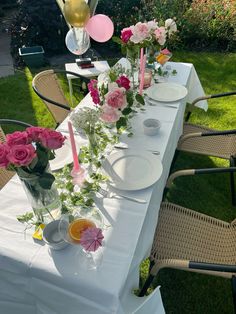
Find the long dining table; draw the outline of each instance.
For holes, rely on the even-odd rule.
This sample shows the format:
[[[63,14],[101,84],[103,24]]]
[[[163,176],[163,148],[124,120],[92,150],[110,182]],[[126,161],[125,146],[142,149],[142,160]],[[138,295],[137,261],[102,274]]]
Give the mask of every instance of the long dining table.
[[[96,198],[96,205],[103,215],[105,223],[109,227],[104,231],[105,241],[102,264],[98,269],[87,271],[81,270],[76,247],[71,245],[60,251],[52,251],[42,242],[35,242],[32,237],[32,230],[24,230],[25,226],[17,221],[16,217],[31,209],[17,174],[4,186],[0,192],[0,314],[79,314],[111,314],[134,313],[127,307],[132,296],[131,290],[138,287],[139,279],[139,266],[143,259],[148,256],[152,243],[165,184],[168,177],[172,161],[182,129],[186,102],[190,102],[197,97],[203,96],[204,92],[197,74],[192,64],[170,62],[171,68],[178,72],[175,76],[170,75],[168,81],[184,85],[188,90],[188,95],[183,99],[169,103],[175,107],[167,107],[168,103],[158,103],[152,106],[146,103],[145,110],[135,115],[131,120],[133,136],[129,138],[125,133],[121,137],[121,141],[127,143],[130,148],[138,153],[150,149],[159,151],[160,155],[155,157],[161,160],[163,169],[160,179],[152,185],[144,189],[136,191],[123,191],[127,196],[139,198],[146,200],[145,204],[136,203],[126,199],[100,197]],[[161,121],[161,128],[158,134],[154,136],[148,136],[144,134],[142,127],[143,120],[154,117]],[[92,100],[89,93],[77,107],[92,105]],[[160,289],[158,303],[160,307],[159,314],[164,312]],[[59,126],[58,131],[67,129],[67,119]],[[78,147],[85,141],[77,135],[76,139]],[[203,101],[198,105],[207,111],[207,103]],[[120,62],[124,65],[125,61],[123,58]]]

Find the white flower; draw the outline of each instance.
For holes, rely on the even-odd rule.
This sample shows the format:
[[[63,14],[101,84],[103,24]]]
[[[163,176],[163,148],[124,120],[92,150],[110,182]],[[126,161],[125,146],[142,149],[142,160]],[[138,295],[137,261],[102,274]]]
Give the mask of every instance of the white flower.
[[[151,31],[157,29],[158,25],[158,23],[154,20],[150,21],[147,22],[147,26],[150,32]]]
[[[99,90],[102,86],[107,87],[108,83],[112,82],[111,81],[109,74],[109,72],[107,71],[105,72],[104,72],[100,74],[99,74],[98,78],[97,82],[98,80],[97,86]]]
[[[86,107],[84,107],[75,112],[71,115],[70,119],[74,127],[78,130],[82,129],[86,131],[87,130],[91,129],[91,127],[93,128],[98,121],[99,119],[99,113],[97,110]]]
[[[169,36],[176,32],[177,31],[177,27],[176,22],[172,19],[170,18],[166,20],[165,23],[165,28],[167,29]]]
[[[110,82],[112,83],[108,83],[108,91],[111,91],[119,87],[117,83],[115,82]]]

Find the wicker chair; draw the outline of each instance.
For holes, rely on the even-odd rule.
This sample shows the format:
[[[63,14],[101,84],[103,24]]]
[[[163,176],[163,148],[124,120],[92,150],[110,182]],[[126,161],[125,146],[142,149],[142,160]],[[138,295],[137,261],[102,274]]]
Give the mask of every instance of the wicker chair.
[[[224,277],[231,278],[233,291],[234,305],[236,310],[236,252],[235,248],[236,232],[236,219],[229,223],[220,220],[181,206],[167,202],[162,202],[150,256],[150,273],[138,296],[144,296],[147,290],[154,278],[162,268],[172,268]],[[174,173],[169,177],[166,187],[169,188],[171,184],[176,177],[189,175],[215,173],[232,172],[236,172],[236,166],[229,168],[221,168],[190,170],[184,170]]]
[[[44,102],[51,113],[55,121],[58,125],[65,119],[71,110],[69,103],[64,94],[58,80],[57,73],[67,74],[71,74],[81,79],[84,83],[88,83],[89,79],[78,74],[73,72],[61,70],[47,70],[39,73],[34,77],[32,82],[32,86],[35,92]]]
[[[183,151],[222,158],[228,160],[231,167],[236,166],[236,129],[227,131],[219,131],[185,122],[183,128],[183,134],[180,138],[178,144],[177,151]],[[186,120],[187,122],[194,107],[196,103],[202,100],[207,99],[225,97],[229,96],[236,95],[236,91],[231,92],[220,94],[211,95],[198,98],[192,103],[186,115]],[[234,175],[231,171],[230,175],[230,179],[232,199],[232,204],[236,206],[235,186],[234,179]]]
[[[3,142],[5,142],[5,136],[4,132],[1,127],[1,125],[6,124],[16,125],[18,126],[27,127],[31,126],[31,125],[21,121],[16,120],[4,119],[0,119],[0,143]],[[9,171],[3,168],[0,168],[0,190],[4,187],[6,183],[10,180],[15,173],[13,171]]]

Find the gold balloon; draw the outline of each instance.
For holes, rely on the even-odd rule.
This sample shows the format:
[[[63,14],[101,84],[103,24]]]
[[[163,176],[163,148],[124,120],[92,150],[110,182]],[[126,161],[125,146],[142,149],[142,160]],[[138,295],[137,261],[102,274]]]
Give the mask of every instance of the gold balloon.
[[[86,2],[83,0],[66,0],[64,7],[64,14],[65,18],[69,24],[75,27],[84,27],[86,23],[90,17],[90,9]]]

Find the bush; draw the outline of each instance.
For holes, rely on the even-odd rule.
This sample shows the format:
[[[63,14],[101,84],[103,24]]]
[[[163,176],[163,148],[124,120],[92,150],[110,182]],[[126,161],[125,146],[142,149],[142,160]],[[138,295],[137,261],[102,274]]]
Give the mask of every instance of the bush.
[[[16,0],[1,0],[0,6],[4,9],[8,9],[17,7],[18,3],[18,1]]]
[[[158,21],[164,22],[166,19],[171,18],[176,20],[177,28],[178,28],[178,32],[174,34],[171,38],[168,43],[168,48],[175,50],[180,48],[183,49],[183,43],[181,39],[181,22],[183,18],[183,16],[190,6],[192,1],[192,0],[153,0],[152,2],[146,10],[150,12],[151,10],[152,12],[152,16]]]
[[[184,15],[181,24],[180,35],[185,47],[215,50],[220,51],[232,51],[236,49],[236,5],[235,0],[194,0],[191,6]]]
[[[97,7],[96,14],[100,13],[103,14],[108,15],[112,20],[114,24],[115,28],[115,35],[120,35],[120,31],[125,27],[127,27],[134,24],[139,21],[140,4],[140,0],[131,0],[127,1],[119,0],[114,1],[108,0],[100,0]]]
[[[25,46],[27,47],[40,45],[44,47],[45,52],[49,55],[59,53],[66,49],[65,44],[65,35],[68,30],[67,26],[59,8],[55,0],[21,0],[19,3],[19,10],[10,28],[11,36],[11,51],[16,64],[21,63],[18,54],[18,48]]]

